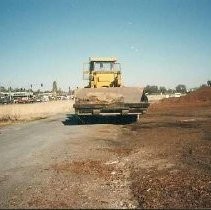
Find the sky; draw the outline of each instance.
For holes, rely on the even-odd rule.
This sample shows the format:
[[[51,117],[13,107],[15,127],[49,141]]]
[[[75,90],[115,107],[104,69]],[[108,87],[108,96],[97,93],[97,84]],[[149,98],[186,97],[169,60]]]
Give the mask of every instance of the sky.
[[[115,56],[121,64],[123,82],[125,86],[140,86],[153,85],[164,86],[168,88],[174,88],[179,84],[185,84],[188,88],[197,87],[211,79],[211,0],[0,0],[0,86],[7,86],[29,88],[32,83],[34,89],[38,89],[43,82],[43,89],[52,89],[52,84],[55,79],[59,87],[65,90],[86,85],[87,81],[82,80],[83,62],[88,62],[90,56]]]

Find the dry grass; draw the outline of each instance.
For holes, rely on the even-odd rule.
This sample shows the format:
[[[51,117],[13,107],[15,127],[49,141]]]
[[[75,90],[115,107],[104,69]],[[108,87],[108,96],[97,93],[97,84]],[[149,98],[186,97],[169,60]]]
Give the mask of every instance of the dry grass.
[[[65,113],[70,112],[74,109],[72,107],[73,101],[54,101],[41,103],[27,104],[18,104],[0,105],[0,123],[5,123],[17,121],[38,119],[47,117],[47,116],[59,113]]]

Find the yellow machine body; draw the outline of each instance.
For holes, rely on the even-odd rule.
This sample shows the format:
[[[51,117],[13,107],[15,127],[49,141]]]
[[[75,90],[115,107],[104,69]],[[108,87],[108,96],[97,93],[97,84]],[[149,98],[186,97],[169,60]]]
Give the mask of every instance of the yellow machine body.
[[[117,61],[116,58],[111,57],[105,58],[99,57],[95,58],[91,57],[88,66],[88,70],[84,70],[84,78],[88,79],[89,80],[89,84],[87,87],[91,88],[110,87],[119,87],[122,85],[121,82],[121,68],[120,64],[115,61]]]

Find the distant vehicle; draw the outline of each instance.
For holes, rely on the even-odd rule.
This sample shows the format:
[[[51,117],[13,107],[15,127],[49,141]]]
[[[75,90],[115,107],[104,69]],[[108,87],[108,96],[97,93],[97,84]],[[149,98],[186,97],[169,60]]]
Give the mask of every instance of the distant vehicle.
[[[174,97],[181,97],[182,94],[180,93],[176,93],[175,92]]]
[[[23,104],[27,103],[31,103],[35,102],[34,98],[30,97],[18,97],[19,98],[15,98],[13,101],[13,103],[23,103]]]
[[[3,96],[5,97],[1,97],[0,100],[0,104],[8,104],[13,103],[13,99],[8,96]]]
[[[14,103],[18,103],[18,99],[14,99],[13,102]]]
[[[33,103],[34,101],[34,97],[32,92],[13,92],[12,94],[11,92],[12,96],[13,100],[14,98],[13,103]]]
[[[43,101],[39,98],[35,99],[36,102],[41,102]]]
[[[44,95],[44,97],[43,95],[41,100],[43,101],[41,102],[48,102],[49,101],[49,97]]]
[[[26,102],[30,103],[34,103],[35,101],[35,99],[33,98],[28,98],[28,101]]]
[[[26,103],[27,102],[27,98],[21,97],[17,98],[16,99],[16,103]]]

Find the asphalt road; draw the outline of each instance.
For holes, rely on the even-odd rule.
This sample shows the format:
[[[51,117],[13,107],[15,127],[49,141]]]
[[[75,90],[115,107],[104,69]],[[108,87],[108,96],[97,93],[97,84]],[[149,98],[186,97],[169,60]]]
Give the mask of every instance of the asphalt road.
[[[119,121],[106,122],[100,121],[96,125],[96,119],[93,121],[88,120],[88,124],[78,125],[85,119],[79,120],[61,114],[45,119],[31,122],[12,125],[0,128],[0,208],[13,208],[44,207],[51,208],[53,203],[59,196],[60,202],[65,196],[61,194],[62,190],[56,194],[57,198],[53,198],[52,192],[55,191],[55,186],[51,187],[49,183],[55,182],[58,189],[66,181],[66,177],[61,182],[61,176],[57,177],[56,173],[52,168],[57,164],[63,164],[64,161],[68,162],[94,159],[106,162],[115,158],[111,155],[105,154],[100,150],[107,147],[107,140],[111,141],[116,139],[123,123],[119,125]],[[68,197],[65,202],[65,206],[57,202],[53,207],[93,207],[97,205],[97,202],[87,204],[86,199],[83,199],[79,196],[71,202]],[[73,193],[75,188],[83,182],[74,180],[70,183],[66,184],[65,189],[69,189],[69,193]],[[39,201],[40,206],[34,201],[38,197],[42,198],[45,197],[45,202]],[[109,189],[107,194],[105,195],[106,199],[114,199]],[[96,187],[97,189],[90,189],[91,193],[89,191],[90,196],[95,191],[99,194],[98,184]],[[102,203],[98,202],[98,207],[103,207]],[[118,202],[117,196],[114,202]],[[93,182],[91,177],[89,183]],[[109,206],[114,207],[119,204]],[[71,178],[75,179],[76,175]],[[95,185],[92,183],[91,188]],[[47,203],[50,199],[51,203]],[[103,193],[106,192],[104,188]],[[92,195],[95,197],[98,195]]]

